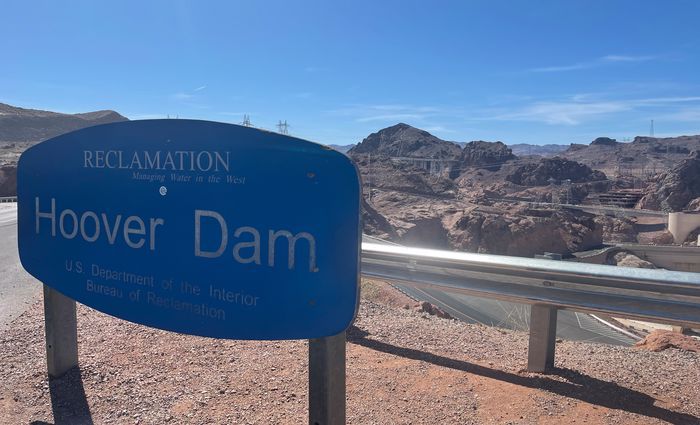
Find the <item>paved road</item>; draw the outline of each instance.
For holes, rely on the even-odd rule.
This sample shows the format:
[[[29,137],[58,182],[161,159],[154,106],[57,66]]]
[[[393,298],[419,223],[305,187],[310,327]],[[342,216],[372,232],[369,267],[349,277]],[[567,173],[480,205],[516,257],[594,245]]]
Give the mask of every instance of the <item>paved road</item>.
[[[479,323],[487,325],[525,331],[529,330],[529,306],[484,298],[444,292],[440,290],[420,288],[399,284],[393,285],[414,299],[430,302],[458,319],[470,323]],[[617,345],[632,345],[636,340],[609,327],[587,314],[570,311],[562,310],[558,312],[557,329],[557,336],[568,340],[589,341]],[[366,242],[380,243],[384,242],[367,236],[362,238]]]
[[[41,284],[28,274],[20,265],[17,248],[16,203],[2,203],[0,207],[0,329],[4,328],[7,324],[22,313],[40,297],[41,289]]]

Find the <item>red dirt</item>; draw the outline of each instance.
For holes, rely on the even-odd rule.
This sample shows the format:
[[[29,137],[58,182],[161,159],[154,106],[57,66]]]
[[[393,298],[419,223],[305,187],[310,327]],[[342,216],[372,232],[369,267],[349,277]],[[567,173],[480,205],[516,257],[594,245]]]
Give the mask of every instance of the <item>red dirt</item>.
[[[549,375],[525,373],[528,334],[460,323],[363,299],[357,321],[348,331],[347,372],[347,415],[349,424],[550,424],[573,423],[602,424],[700,424],[700,354],[678,350],[655,352],[580,342],[557,343],[556,369]],[[58,380],[47,380],[41,302],[37,304],[0,333],[0,423],[7,424],[300,424],[307,422],[307,345],[305,341],[232,341],[188,336],[157,330],[119,320],[83,306],[78,307],[80,366]],[[381,286],[374,294],[394,305],[404,303],[403,296]]]
[[[642,349],[657,352],[669,349],[671,348],[700,353],[700,340],[680,333],[664,330],[655,330],[643,339],[635,344],[636,347]]]

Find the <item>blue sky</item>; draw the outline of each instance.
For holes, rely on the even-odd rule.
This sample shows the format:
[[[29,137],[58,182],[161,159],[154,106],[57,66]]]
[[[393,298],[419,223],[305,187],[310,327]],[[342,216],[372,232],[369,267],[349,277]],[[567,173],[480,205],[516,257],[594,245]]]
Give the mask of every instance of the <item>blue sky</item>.
[[[115,2],[52,2],[4,1],[0,18],[0,103],[72,113],[111,108],[133,119],[173,116],[239,123],[247,113],[254,125],[272,130],[279,119],[289,121],[291,134],[327,144],[354,144],[370,133],[398,122],[409,123],[450,141],[501,140],[507,143],[586,143],[599,135],[622,139],[649,134],[650,120],[654,119],[656,135],[700,134],[700,34],[697,30],[700,2],[684,1],[338,1],[123,1]]]

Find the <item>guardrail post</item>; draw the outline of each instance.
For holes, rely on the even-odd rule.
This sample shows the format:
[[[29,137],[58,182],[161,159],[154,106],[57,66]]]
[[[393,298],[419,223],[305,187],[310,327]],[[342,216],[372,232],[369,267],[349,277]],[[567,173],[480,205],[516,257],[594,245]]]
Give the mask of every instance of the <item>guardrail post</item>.
[[[346,332],[330,337],[309,340],[309,425],[344,425],[346,418]]]
[[[76,302],[44,284],[43,288],[47,366],[49,376],[57,379],[70,369],[78,365],[77,323]]]
[[[557,312],[557,308],[547,305],[531,305],[531,311],[527,370],[531,372],[537,372],[542,373],[554,367],[556,335]]]

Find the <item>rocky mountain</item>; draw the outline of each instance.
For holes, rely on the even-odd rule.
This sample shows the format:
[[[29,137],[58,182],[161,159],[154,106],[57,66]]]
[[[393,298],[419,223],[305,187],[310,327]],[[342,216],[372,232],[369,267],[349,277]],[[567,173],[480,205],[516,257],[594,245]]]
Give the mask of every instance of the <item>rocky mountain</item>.
[[[523,196],[545,201],[551,201],[550,178],[572,180],[572,194],[577,198],[584,198],[599,180],[605,181],[605,175],[577,162],[561,158],[517,157],[508,146],[500,142],[474,141],[458,145],[438,138],[424,131],[401,123],[372,134],[347,153],[359,167],[364,186],[363,220],[365,232],[408,245],[530,257],[548,251],[565,254],[598,246],[602,243],[603,224],[592,215],[574,211],[523,208],[507,199]]]
[[[632,142],[624,143],[605,137],[600,137],[592,141],[589,145],[573,144],[565,151],[558,154],[568,159],[583,163],[594,169],[602,171],[610,176],[627,174],[643,177],[650,176],[670,169],[685,158],[688,154],[696,150],[700,150],[700,135],[668,138],[658,138],[637,136]]]
[[[687,158],[679,163],[667,172],[657,176],[647,190],[647,194],[640,200],[639,205],[641,208],[652,209],[674,212],[686,210],[700,210],[700,152],[696,151]]]
[[[568,145],[549,144],[545,145],[539,145],[522,143],[520,144],[516,144],[508,145],[514,155],[521,156],[536,155],[546,157],[554,156],[568,149]]]
[[[68,114],[39,110],[22,108],[0,103],[0,142],[38,142],[65,133],[89,126],[113,122],[126,121],[127,118],[114,111],[106,110],[75,114]]]
[[[605,174],[597,170],[593,170],[584,164],[562,158],[556,157],[554,158],[544,158],[537,162],[524,164],[518,167],[505,177],[507,181],[524,186],[545,186],[550,184],[550,178],[557,181],[570,179],[572,183],[582,183],[608,179]]]
[[[396,157],[430,158],[437,159],[458,159],[461,153],[461,148],[455,143],[442,140],[426,131],[418,129],[407,124],[400,123],[371,134],[347,152],[351,155],[363,154],[382,155]]]
[[[551,206],[546,203],[600,203],[603,194],[618,190],[638,190],[646,186],[646,195],[639,204],[645,208],[671,210],[700,209],[700,156],[688,157],[689,153],[700,149],[700,136],[686,136],[666,139],[638,137],[631,143],[624,143],[608,137],[598,137],[588,145],[507,146],[500,142],[476,141],[458,144],[442,140],[422,130],[403,124],[398,124],[370,135],[348,152],[359,168],[364,184],[363,218],[366,232],[407,245],[529,257],[546,251],[567,254],[599,247],[605,241],[639,242],[653,233],[656,225],[590,214],[578,210]],[[649,180],[652,175],[657,175],[656,180]]]
[[[511,149],[501,142],[472,141],[464,145],[459,159],[462,166],[481,166],[492,165],[499,166],[508,161],[516,158]]]

